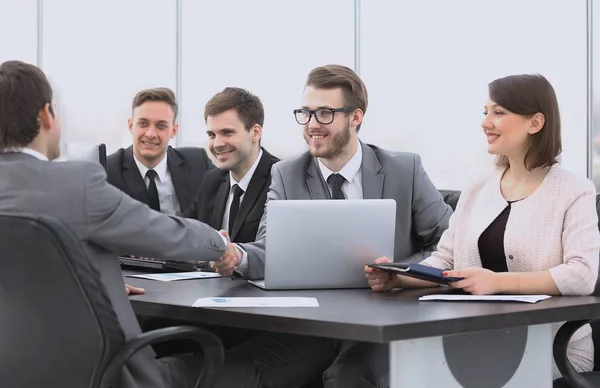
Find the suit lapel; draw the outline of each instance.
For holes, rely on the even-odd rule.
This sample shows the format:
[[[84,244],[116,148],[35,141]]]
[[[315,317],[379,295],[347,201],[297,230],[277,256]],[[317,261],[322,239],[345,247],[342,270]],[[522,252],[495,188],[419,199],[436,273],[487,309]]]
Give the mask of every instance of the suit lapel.
[[[149,204],[149,199],[146,186],[139,170],[134,160],[132,145],[124,151],[123,159],[122,172],[124,180],[128,187],[131,197],[145,204]]]
[[[169,170],[175,191],[180,207],[184,204],[188,204],[191,203],[193,193],[190,192],[190,172],[189,167],[185,161],[180,157],[178,153],[169,146],[167,153],[167,166]],[[181,210],[184,211],[183,207]]]
[[[267,183],[272,163],[272,156],[263,149],[263,154],[251,179],[247,190],[245,193],[236,218],[232,231],[231,240],[235,239],[245,221],[246,218],[258,199],[262,191],[263,186]]]
[[[381,171],[382,167],[374,151],[368,146],[360,142],[360,146],[362,147],[362,154],[361,173],[362,177],[363,199],[381,199],[383,196],[383,191],[384,175]]]
[[[307,176],[306,181],[309,192],[312,199],[331,199],[331,195],[328,188],[326,183],[319,169],[317,159],[312,157],[308,154],[307,168],[306,172]]]
[[[223,175],[223,179],[216,193],[213,211],[211,225],[214,229],[219,230],[222,228],[223,222],[223,218],[230,190],[229,173]]]

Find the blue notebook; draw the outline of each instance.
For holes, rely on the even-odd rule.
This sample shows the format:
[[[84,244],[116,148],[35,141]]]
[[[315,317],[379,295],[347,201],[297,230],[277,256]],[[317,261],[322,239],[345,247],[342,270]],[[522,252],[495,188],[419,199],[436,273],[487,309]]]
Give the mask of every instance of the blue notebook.
[[[424,265],[413,263],[382,263],[380,264],[370,264],[369,267],[401,275],[441,284],[446,284],[458,281],[465,279],[458,277],[444,277],[443,274],[444,270]]]

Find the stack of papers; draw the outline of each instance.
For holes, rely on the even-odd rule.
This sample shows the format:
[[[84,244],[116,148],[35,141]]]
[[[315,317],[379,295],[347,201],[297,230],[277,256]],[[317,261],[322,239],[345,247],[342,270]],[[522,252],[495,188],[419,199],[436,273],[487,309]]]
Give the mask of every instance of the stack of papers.
[[[436,294],[434,295],[429,295],[418,298],[422,301],[503,301],[514,302],[535,303],[550,298],[550,295],[466,295],[444,294]]]
[[[226,307],[234,308],[245,307],[320,307],[316,298],[302,297],[238,297],[222,298],[199,298],[194,302],[193,307]]]
[[[128,275],[125,276],[129,277],[141,278],[160,281],[173,281],[195,279],[199,279],[220,277],[219,273],[208,272],[204,272],[196,271],[194,272],[165,273],[155,274],[150,274]]]

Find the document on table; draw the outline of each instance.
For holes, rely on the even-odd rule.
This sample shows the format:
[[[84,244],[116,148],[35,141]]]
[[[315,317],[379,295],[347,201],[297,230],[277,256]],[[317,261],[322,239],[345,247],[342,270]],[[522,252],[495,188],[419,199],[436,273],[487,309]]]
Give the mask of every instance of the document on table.
[[[535,303],[550,298],[550,295],[474,295],[440,294],[436,294],[432,295],[428,295],[420,297],[419,300],[424,301],[491,301],[512,302]]]
[[[215,298],[199,298],[194,302],[193,307],[221,307],[228,308],[251,307],[319,307],[317,299],[309,297],[232,297],[228,298],[220,297]]]
[[[125,275],[128,277],[142,278],[147,279],[161,281],[173,281],[195,279],[200,279],[222,277],[218,273],[208,272],[195,271],[193,272],[165,273],[151,274],[147,274]]]

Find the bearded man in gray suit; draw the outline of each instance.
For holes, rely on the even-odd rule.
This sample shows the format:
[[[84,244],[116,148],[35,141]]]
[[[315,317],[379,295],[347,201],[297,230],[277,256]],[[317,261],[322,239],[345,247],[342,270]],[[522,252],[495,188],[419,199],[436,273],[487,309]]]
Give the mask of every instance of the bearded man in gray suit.
[[[367,107],[367,90],[361,79],[349,68],[337,64],[314,68],[309,75],[305,86],[303,107],[294,111],[296,121],[304,128],[304,137],[309,147],[309,151],[297,157],[280,162],[272,167],[272,181],[267,200],[346,199],[394,199],[396,203],[396,216],[394,261],[420,262],[433,251],[448,223],[452,211],[426,174],[418,154],[388,151],[359,141],[358,135]],[[243,345],[252,348],[259,354],[275,348],[277,356],[270,360],[261,359],[264,382],[268,385],[293,387],[305,378],[323,372],[322,380],[325,388],[356,388],[387,387],[389,383],[387,371],[388,354],[386,345],[308,338],[300,340],[296,337],[264,334]],[[230,275],[235,272],[251,279],[264,278],[265,245],[267,222],[266,210],[262,218],[255,243],[240,244],[235,257],[215,263],[214,268],[223,275]]]
[[[49,163],[60,155],[61,123],[54,106],[52,89],[44,73],[35,66],[17,61],[9,61],[0,65],[0,212],[12,214],[24,213],[49,215],[66,223],[79,239],[102,279],[127,339],[138,336],[141,331],[127,296],[116,252],[129,252],[136,255],[174,260],[217,260],[232,253],[233,247],[226,237],[210,227],[197,221],[168,216],[152,210],[146,205],[133,199],[106,182],[106,174],[99,163],[89,162]],[[134,356],[124,367],[119,387],[183,388],[194,387],[202,366],[202,360],[199,356],[185,355],[156,359],[152,349],[147,348]],[[218,387],[259,387],[260,383],[256,368],[247,357],[239,364],[227,366],[233,359],[229,356],[225,368],[219,376]]]

